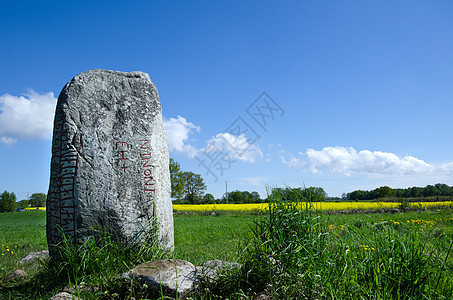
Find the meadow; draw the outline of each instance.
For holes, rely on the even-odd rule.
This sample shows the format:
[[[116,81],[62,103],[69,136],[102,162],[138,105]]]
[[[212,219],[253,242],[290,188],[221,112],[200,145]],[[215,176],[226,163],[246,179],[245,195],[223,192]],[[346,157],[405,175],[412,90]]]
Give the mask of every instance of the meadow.
[[[196,265],[208,260],[217,259],[240,262],[244,267],[241,271],[226,271],[217,281],[203,284],[190,296],[194,299],[252,299],[258,296],[279,299],[449,299],[453,293],[453,256],[452,252],[453,234],[453,211],[448,204],[445,208],[395,213],[328,214],[301,203],[282,203],[274,201],[263,214],[256,214],[257,210],[222,210],[217,206],[214,214],[208,213],[206,209],[186,214],[175,208],[175,252],[171,254],[160,254],[153,257],[171,257],[190,261]],[[67,276],[59,273],[59,281],[55,283],[55,270],[46,267],[42,270],[25,269],[31,276],[28,282],[5,281],[3,277],[18,267],[17,261],[28,253],[46,249],[44,210],[0,214],[0,299],[47,299],[68,284],[83,282],[100,288],[95,292],[81,292],[82,299],[154,299],[138,288],[125,293],[116,281],[116,275],[127,270],[133,262],[151,257],[141,254],[130,261],[112,260],[112,254],[94,258],[94,265],[117,265],[109,272],[93,271],[69,269]]]

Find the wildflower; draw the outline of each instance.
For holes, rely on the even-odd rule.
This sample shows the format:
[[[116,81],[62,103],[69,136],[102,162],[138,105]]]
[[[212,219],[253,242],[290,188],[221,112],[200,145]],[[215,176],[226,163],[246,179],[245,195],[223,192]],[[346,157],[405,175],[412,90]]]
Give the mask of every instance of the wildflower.
[[[362,249],[366,251],[375,250],[375,248],[371,247],[368,245],[360,245],[361,248],[364,248]]]

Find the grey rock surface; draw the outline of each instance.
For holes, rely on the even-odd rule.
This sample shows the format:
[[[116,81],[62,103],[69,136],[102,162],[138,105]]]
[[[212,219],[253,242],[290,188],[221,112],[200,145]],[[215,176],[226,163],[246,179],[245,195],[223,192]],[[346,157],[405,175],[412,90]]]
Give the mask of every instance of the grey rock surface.
[[[138,72],[127,73],[103,70],[92,70],[75,76],[63,89],[59,96],[55,114],[52,147],[51,174],[47,204],[47,238],[51,257],[56,256],[55,245],[62,241],[64,236],[78,244],[83,243],[99,229],[113,232],[118,238],[128,241],[138,241],[153,224],[158,224],[159,242],[164,249],[172,250],[174,242],[172,206],[170,194],[169,158],[166,135],[163,125],[160,102],[157,89],[146,73]]]
[[[231,262],[219,260],[209,260],[211,261],[207,261],[200,266],[196,267],[197,271],[197,275],[201,278],[208,281],[212,281],[218,278],[219,274],[225,269],[223,268],[234,269],[239,269],[243,266],[240,264],[235,262]]]
[[[51,300],[81,300],[81,299],[69,293],[65,292],[62,292],[48,299]]]
[[[136,279],[145,284],[153,288],[162,288],[165,295],[171,297],[183,297],[189,293],[194,287],[195,282],[197,281],[196,270],[195,266],[190,262],[182,260],[166,259],[143,263],[122,275],[123,278],[132,279]]]
[[[5,277],[4,279],[6,280],[17,279],[25,279],[27,277],[27,273],[24,271],[20,269],[17,269],[15,270],[6,276]]]
[[[66,292],[71,294],[86,293],[96,293],[100,291],[102,289],[98,286],[90,286],[82,284],[78,284],[80,285],[70,285],[65,287],[62,291],[62,292]]]
[[[34,252],[30,253],[21,259],[19,261],[20,264],[29,263],[34,263],[39,259],[45,259],[49,258],[49,251],[47,250],[41,250],[43,251]]]

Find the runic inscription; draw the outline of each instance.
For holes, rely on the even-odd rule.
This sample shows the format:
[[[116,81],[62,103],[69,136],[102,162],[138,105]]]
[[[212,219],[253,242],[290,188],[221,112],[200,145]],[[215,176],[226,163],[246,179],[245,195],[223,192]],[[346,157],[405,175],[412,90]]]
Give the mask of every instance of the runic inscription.
[[[143,175],[143,192],[146,199],[150,202],[154,197],[156,192],[155,187],[154,180],[152,174],[152,165],[150,164],[151,154],[151,150],[149,144],[149,140],[143,139],[145,140],[140,140],[140,157],[142,164],[141,168]]]
[[[74,198],[75,196],[75,179],[77,172],[79,153],[81,146],[81,136],[78,134],[72,134],[69,130],[64,128],[63,120],[60,118],[55,121],[54,126],[57,133],[53,138],[52,153],[51,184],[48,197],[48,221],[52,238],[52,244],[57,244],[63,240],[63,233],[67,239],[74,240],[76,237],[76,223]]]
[[[150,144],[150,139],[140,139],[138,148],[139,150],[139,162],[140,166],[139,170],[141,174],[143,186],[142,191],[147,202],[151,201],[155,198],[156,190],[151,161],[152,160],[152,156]],[[116,158],[116,162],[118,167],[121,171],[121,173],[126,173],[130,166],[129,157],[130,153],[134,150],[131,144],[127,142],[123,141],[116,141],[115,144]]]
[[[120,141],[115,143],[116,154],[117,156],[117,161],[120,166],[120,168],[124,173],[128,169],[127,165],[129,160],[128,155],[129,150],[131,147],[128,143],[123,141]]]

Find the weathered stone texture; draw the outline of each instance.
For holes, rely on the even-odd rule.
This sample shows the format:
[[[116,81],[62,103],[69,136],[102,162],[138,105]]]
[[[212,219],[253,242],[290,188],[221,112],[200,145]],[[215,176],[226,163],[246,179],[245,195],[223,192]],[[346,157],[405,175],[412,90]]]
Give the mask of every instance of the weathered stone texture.
[[[48,259],[49,257],[49,251],[47,250],[41,250],[43,251],[34,252],[30,253],[21,259],[20,259],[18,263],[20,264],[29,263],[34,263],[38,261],[40,259]]]
[[[159,291],[161,286],[165,296],[181,298],[185,296],[192,290],[197,279],[196,268],[192,263],[182,260],[167,259],[165,260],[159,260],[150,262],[146,262],[137,266],[131,270],[122,275],[123,278],[132,279],[136,279],[152,288],[157,288]]]
[[[81,299],[74,295],[70,294],[66,292],[62,292],[48,299],[51,300],[81,300]]]
[[[157,221],[160,245],[168,249],[173,249],[173,220],[170,193],[169,159],[166,136],[163,125],[160,102],[157,89],[146,73],[138,72],[127,73],[102,70],[92,70],[76,76],[66,85],[59,96],[55,115],[52,147],[51,174],[47,205],[47,237],[51,256],[55,255],[53,246],[62,240],[62,234],[79,244],[84,242],[92,233],[92,229],[104,229],[115,232],[120,239],[133,240],[140,236],[153,222]]]

